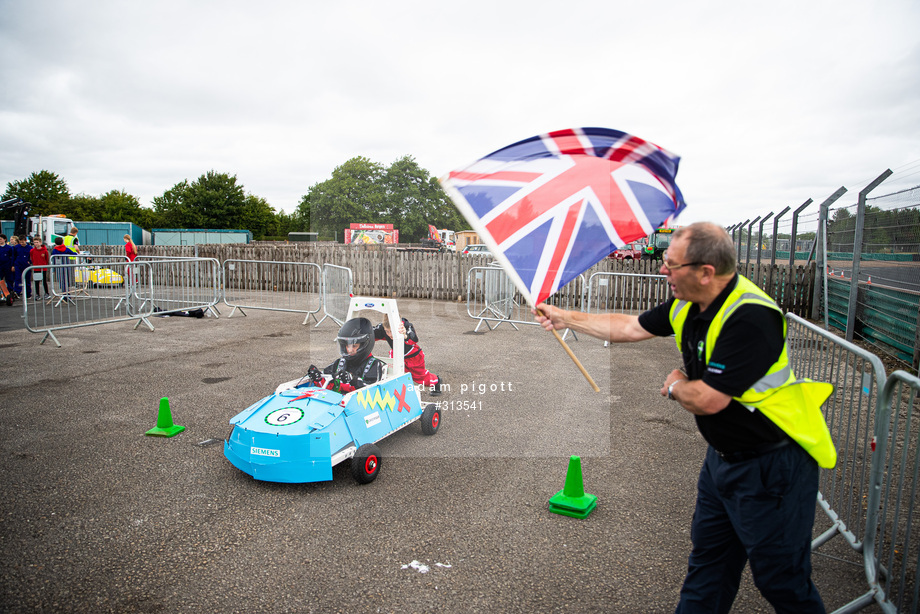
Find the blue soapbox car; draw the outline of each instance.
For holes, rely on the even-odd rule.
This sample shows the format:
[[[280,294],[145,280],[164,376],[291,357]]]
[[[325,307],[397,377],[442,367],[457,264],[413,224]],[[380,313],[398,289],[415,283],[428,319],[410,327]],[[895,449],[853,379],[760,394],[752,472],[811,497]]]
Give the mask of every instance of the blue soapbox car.
[[[351,458],[351,474],[361,484],[372,482],[379,473],[381,455],[375,443],[420,419],[423,434],[432,435],[437,432],[441,417],[438,405],[421,401],[410,374],[405,371],[402,352],[396,351],[392,359],[377,357],[385,363],[384,376],[378,382],[344,394],[316,386],[306,377],[279,385],[273,394],[258,401],[231,419],[232,430],[224,445],[224,454],[235,467],[259,480],[274,482],[299,483],[332,480],[332,466]],[[389,319],[394,348],[402,348],[404,340],[398,329],[400,320],[395,300],[351,296],[347,319],[354,318],[357,311],[370,310],[386,314]],[[325,375],[327,383],[333,377]]]

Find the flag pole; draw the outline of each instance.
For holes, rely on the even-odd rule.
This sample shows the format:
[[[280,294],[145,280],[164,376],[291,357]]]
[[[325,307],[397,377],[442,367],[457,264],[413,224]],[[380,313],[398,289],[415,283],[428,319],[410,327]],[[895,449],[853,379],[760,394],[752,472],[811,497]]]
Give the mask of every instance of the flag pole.
[[[552,332],[555,337],[559,342],[581,372],[585,378],[592,387],[595,393],[601,391],[593,379],[583,366],[562,337],[559,334],[557,330],[553,329]]]

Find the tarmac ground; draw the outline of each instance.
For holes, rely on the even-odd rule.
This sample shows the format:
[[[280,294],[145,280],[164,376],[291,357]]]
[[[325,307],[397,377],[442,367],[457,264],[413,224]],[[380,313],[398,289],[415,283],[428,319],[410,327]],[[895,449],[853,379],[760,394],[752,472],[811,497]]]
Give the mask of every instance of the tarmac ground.
[[[553,337],[536,326],[476,328],[463,303],[401,299],[398,308],[417,328],[429,366],[447,385],[439,433],[427,438],[416,423],[379,443],[383,458],[378,480],[362,487],[351,478],[347,462],[333,468],[333,481],[298,485],[260,482],[237,470],[222,455],[230,418],[284,382],[303,375],[310,364],[325,366],[337,356],[334,322],[303,325],[303,314],[251,310],[230,317],[225,305],[219,318],[151,318],[156,330],[119,323],[57,331],[60,348],[23,328],[21,307],[0,307],[0,347],[3,357],[0,435],[0,612],[671,612],[685,573],[697,474],[706,448],[689,414],[659,395],[660,383],[680,359],[671,338],[612,348],[593,338],[568,336],[570,346],[602,389],[595,394]],[[867,591],[860,560],[838,536],[813,556],[814,578],[830,611]],[[549,513],[548,499],[563,488],[571,455],[581,456],[584,490],[598,496],[598,506],[585,520]],[[168,397],[173,420],[187,429],[170,439],[143,435],[156,424],[160,398]],[[734,612],[771,612],[746,572]],[[815,534],[830,525],[820,509]]]

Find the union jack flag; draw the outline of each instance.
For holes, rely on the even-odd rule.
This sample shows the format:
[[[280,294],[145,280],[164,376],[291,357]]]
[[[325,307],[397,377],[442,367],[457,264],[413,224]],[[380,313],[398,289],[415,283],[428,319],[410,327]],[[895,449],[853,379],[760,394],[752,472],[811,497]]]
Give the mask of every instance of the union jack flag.
[[[680,158],[647,141],[616,130],[601,128],[577,128],[557,131],[523,140],[485,156],[463,169],[452,171],[440,180],[448,195],[487,245],[531,305],[538,304],[616,249],[651,232],[684,210],[685,204],[675,181]]]

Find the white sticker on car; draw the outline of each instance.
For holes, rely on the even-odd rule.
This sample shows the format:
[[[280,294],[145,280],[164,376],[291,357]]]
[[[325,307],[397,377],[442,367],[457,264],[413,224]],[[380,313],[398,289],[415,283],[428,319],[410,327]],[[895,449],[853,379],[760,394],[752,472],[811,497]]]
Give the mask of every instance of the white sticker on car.
[[[251,455],[257,455],[271,457],[280,457],[280,450],[255,447],[251,447]]]
[[[374,413],[366,415],[364,419],[367,429],[381,423],[381,419],[378,412],[374,412]]]

